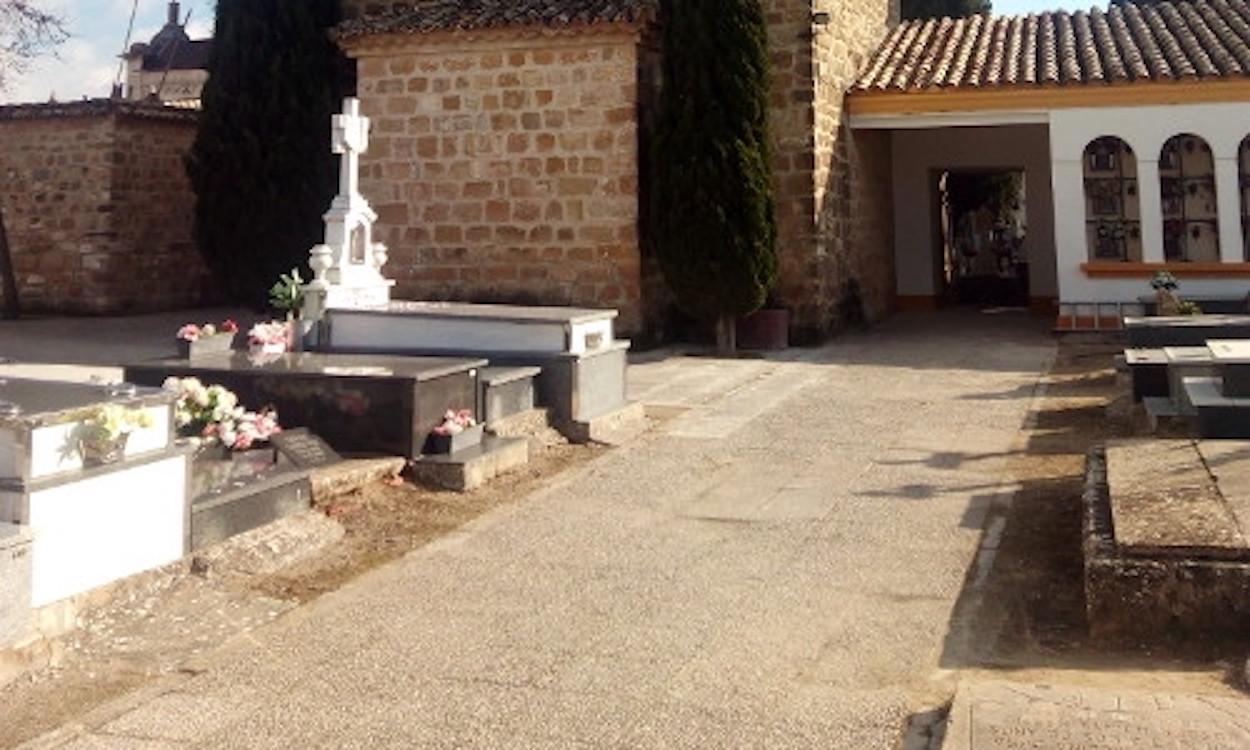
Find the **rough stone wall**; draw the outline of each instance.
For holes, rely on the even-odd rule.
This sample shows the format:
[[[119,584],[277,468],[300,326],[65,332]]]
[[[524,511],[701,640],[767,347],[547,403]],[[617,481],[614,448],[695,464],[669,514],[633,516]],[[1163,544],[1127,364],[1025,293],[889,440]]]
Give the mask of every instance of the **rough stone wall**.
[[[396,279],[399,297],[618,307],[622,332],[636,333],[643,321],[639,235],[637,87],[638,34],[630,29],[561,35],[512,31],[474,36],[452,34],[364,40],[348,46],[350,55],[358,59],[358,91],[364,113],[373,119],[371,147],[362,164],[362,191],[379,213],[379,236],[391,248],[387,274]]]
[[[775,301],[793,311],[792,328],[798,341],[826,337],[842,320],[841,308],[848,278],[857,280],[868,318],[881,317],[891,308],[893,297],[893,256],[890,238],[889,139],[870,134],[851,134],[845,126],[843,103],[845,93],[891,24],[898,21],[898,0],[766,0],[772,67],[772,127],[781,270]]]
[[[184,113],[165,121],[126,114],[110,103],[83,102],[64,105],[32,105],[0,109],[0,176],[0,208],[4,214],[21,304],[25,311],[65,313],[117,313],[175,309],[200,303],[206,273],[191,241],[191,191],[180,161],[194,134],[194,117]]]

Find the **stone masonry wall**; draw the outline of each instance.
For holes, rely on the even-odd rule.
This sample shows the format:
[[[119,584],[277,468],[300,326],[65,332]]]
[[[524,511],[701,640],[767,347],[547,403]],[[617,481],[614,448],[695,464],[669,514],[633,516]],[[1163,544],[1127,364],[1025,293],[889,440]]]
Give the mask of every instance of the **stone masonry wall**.
[[[362,166],[362,191],[379,213],[379,237],[391,248],[387,275],[397,280],[398,297],[613,307],[620,309],[619,328],[628,335],[638,331],[643,319],[639,233],[637,89],[638,33],[626,28],[565,34],[520,32],[368,38],[348,45],[348,53],[357,59],[358,91],[364,113],[373,119],[371,146]]]
[[[816,148],[815,196],[817,216],[817,254],[824,260],[822,301],[832,308],[821,311],[822,319],[838,326],[845,311],[840,310],[848,281],[856,282],[864,315],[870,320],[878,319],[892,310],[896,293],[892,231],[891,150],[888,132],[850,131],[844,117],[844,97],[891,26],[899,22],[899,0],[817,0],[817,6],[830,14],[829,24],[815,35],[815,53],[819,64],[816,88],[815,144]]]
[[[893,255],[890,239],[889,140],[847,131],[843,114],[843,97],[868,57],[898,17],[898,0],[766,0],[772,70],[772,132],[781,268],[774,301],[791,310],[793,334],[799,341],[825,338],[841,321],[840,307],[848,278],[858,281],[868,318],[880,317],[891,308],[893,296]],[[814,13],[829,14],[819,22]]]
[[[4,216],[23,311],[63,313],[119,313],[175,309],[200,303],[206,272],[191,242],[191,191],[181,163],[195,131],[194,116],[184,112],[157,115],[140,106],[97,101],[55,105],[24,105],[0,108],[0,207]]]

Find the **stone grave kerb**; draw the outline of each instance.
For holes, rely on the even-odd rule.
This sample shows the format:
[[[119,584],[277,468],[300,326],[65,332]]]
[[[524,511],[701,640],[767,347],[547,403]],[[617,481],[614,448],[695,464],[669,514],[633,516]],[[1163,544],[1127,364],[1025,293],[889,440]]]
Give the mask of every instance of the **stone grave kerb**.
[[[394,282],[383,276],[382,269],[388,261],[388,251],[384,244],[373,241],[373,228],[377,215],[359,189],[360,158],[369,148],[370,118],[361,115],[359,99],[348,97],[344,101],[342,114],[333,115],[331,125],[331,150],[341,158],[339,191],[323,218],[325,223],[324,243],[311,248],[310,257],[313,279],[304,287],[303,320],[308,328],[321,320],[328,308],[356,309],[386,307]]]

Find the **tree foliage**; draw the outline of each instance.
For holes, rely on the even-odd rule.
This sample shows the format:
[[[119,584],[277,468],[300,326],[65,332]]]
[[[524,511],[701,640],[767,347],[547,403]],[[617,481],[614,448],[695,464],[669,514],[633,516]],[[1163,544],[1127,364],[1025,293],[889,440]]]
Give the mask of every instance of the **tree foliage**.
[[[330,118],[337,110],[348,83],[344,59],[327,32],[339,20],[337,0],[218,0],[215,39],[209,63],[209,78],[202,92],[203,107],[198,133],[186,165],[196,194],[195,237],[200,250],[221,287],[234,301],[260,305],[265,301],[267,290],[280,274],[305,264],[310,248],[322,240],[322,218],[337,190],[337,167],[330,150]]]
[[[902,19],[919,19],[949,17],[957,18],[990,12],[992,8],[991,0],[902,0]]]
[[[768,68],[766,24],[760,0],[665,0],[663,81],[655,135],[653,207],[655,246],[664,275],[680,307],[700,319],[724,322],[727,317],[750,313],[762,305],[777,277],[776,229],[768,135]]]
[[[12,76],[23,72],[31,59],[51,51],[69,36],[64,22],[60,17],[45,9],[36,0],[0,0],[0,91],[4,91]]]

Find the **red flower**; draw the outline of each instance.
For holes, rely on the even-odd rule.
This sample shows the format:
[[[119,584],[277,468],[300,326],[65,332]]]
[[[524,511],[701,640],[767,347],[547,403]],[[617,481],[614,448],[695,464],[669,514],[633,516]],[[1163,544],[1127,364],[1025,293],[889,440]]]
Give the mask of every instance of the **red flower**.
[[[220,330],[227,333],[236,333],[240,330],[238,325],[233,319],[227,319],[220,325]]]

